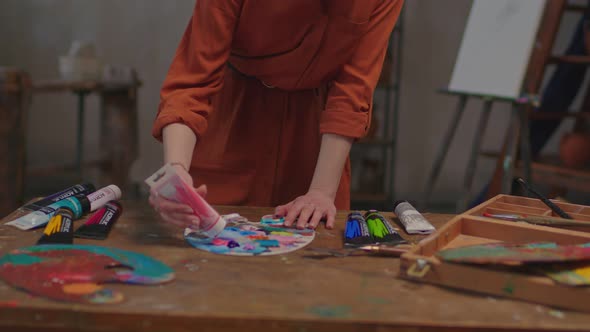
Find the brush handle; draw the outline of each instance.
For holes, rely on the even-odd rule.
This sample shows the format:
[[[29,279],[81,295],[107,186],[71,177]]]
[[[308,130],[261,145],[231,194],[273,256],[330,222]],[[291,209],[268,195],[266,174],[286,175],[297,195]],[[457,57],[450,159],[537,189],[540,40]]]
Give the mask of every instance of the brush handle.
[[[590,222],[580,221],[574,221],[570,219],[556,218],[552,217],[532,216],[527,216],[529,217],[520,218],[520,220],[533,224],[541,225],[554,226],[573,226],[586,227],[590,227]]]
[[[528,185],[524,179],[518,177],[517,182],[518,182],[529,192],[534,195],[538,198],[545,204],[554,212],[561,217],[565,219],[573,219],[572,217],[552,202],[544,196],[538,192]]]
[[[368,246],[360,248],[364,251],[373,255],[379,256],[398,257],[412,248],[411,246],[407,245],[400,245],[395,247],[379,246]]]

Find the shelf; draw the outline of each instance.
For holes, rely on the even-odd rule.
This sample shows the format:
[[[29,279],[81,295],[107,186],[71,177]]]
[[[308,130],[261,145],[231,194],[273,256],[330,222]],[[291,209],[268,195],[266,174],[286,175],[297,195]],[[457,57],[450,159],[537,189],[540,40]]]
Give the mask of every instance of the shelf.
[[[363,202],[385,202],[389,199],[389,195],[388,195],[384,193],[364,193],[354,192],[352,193],[351,194],[351,199],[352,201]]]
[[[567,118],[586,119],[590,119],[590,112],[584,111],[573,112],[532,112],[528,115],[530,119],[546,120],[559,120]]]
[[[36,167],[28,167],[26,171],[26,176],[46,176],[53,175],[59,172],[68,172],[77,170],[75,164],[69,164],[67,165],[55,165]],[[103,160],[98,160],[83,162],[81,166],[83,169],[95,167],[101,167],[107,165],[108,161],[105,159]]]
[[[352,145],[351,161],[360,168],[364,159],[369,157],[381,163],[379,167],[384,182],[377,187],[369,186],[364,182],[369,180],[362,177],[363,171],[355,172],[353,181],[359,180],[359,189],[365,189],[364,192],[353,192],[351,195],[352,209],[381,209],[390,205],[391,195],[386,193],[394,192],[395,184],[394,170],[396,161],[398,126],[402,64],[403,35],[405,32],[403,20],[404,15],[402,10],[397,23],[394,27],[388,41],[387,55],[384,61],[382,70],[374,92],[375,104],[379,106],[373,110],[380,115],[374,125],[378,124],[378,128],[372,128],[372,134],[379,132],[384,135],[361,138]],[[384,193],[373,193],[373,189]]]
[[[579,169],[569,168],[562,165],[558,156],[554,155],[544,155],[531,163],[531,174],[533,182],[548,185],[583,191],[586,192],[590,191],[590,169]],[[515,176],[523,176],[522,163],[520,160],[515,163]],[[499,158],[499,152],[486,151],[481,153],[481,156]]]
[[[570,4],[566,5],[566,10],[573,11],[582,11],[582,12],[586,10],[588,8],[584,5],[574,4]]]
[[[105,82],[93,80],[72,81],[57,79],[55,80],[34,81],[32,88],[34,92],[41,93],[71,91],[88,93],[96,91],[115,90],[127,90],[133,88],[141,87],[141,82],[137,81],[124,83],[112,82]]]
[[[396,143],[392,140],[375,138],[370,138],[368,139],[362,139],[354,143],[354,145],[365,145],[384,146],[390,146]]]
[[[566,188],[570,190],[575,190],[583,192],[590,192],[590,171],[583,171],[558,167],[551,165],[536,163],[532,163],[531,167],[532,171],[532,182],[552,186]],[[515,171],[515,175],[522,176],[522,170],[519,166],[518,162]]]
[[[558,164],[559,162],[559,156],[557,155],[543,155],[535,160],[535,162],[541,163]],[[498,158],[500,154],[499,152],[495,151],[482,151],[480,154],[481,156],[489,158]]]
[[[590,65],[590,56],[583,56],[569,55],[566,55],[562,56],[554,56],[550,57],[549,62],[552,63],[562,63],[577,64],[581,64]]]
[[[376,87],[376,89],[386,89],[390,90],[395,91],[397,92],[399,89],[399,85],[397,84],[378,84]]]

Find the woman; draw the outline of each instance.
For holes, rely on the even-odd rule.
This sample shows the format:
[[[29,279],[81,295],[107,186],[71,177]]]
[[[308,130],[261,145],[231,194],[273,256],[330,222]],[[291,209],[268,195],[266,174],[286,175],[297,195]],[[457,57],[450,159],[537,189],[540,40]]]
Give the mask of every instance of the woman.
[[[348,209],[350,202],[350,166],[348,155],[352,142],[365,134],[369,126],[373,92],[380,74],[389,38],[402,6],[401,0],[198,0],[161,91],[161,102],[152,135],[163,142],[165,162],[173,163],[183,177],[213,204],[228,205],[277,206],[275,214],[285,216],[287,226],[314,228],[325,218],[327,228],[333,228],[336,209]],[[152,193],[149,201],[165,221],[182,226],[199,226],[189,207],[165,200]]]

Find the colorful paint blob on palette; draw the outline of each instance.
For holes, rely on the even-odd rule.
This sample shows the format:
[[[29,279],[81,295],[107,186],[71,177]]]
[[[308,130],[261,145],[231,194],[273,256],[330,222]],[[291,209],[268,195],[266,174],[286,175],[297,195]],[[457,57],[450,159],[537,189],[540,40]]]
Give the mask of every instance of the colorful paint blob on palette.
[[[40,296],[59,301],[99,304],[113,303],[122,301],[124,297],[122,293],[105,288],[103,283],[120,283],[146,285],[165,283],[174,279],[174,272],[166,265],[147,256],[138,253],[112,248],[84,245],[56,245],[50,244],[30,247],[14,250],[0,258],[0,278],[13,287],[24,290],[34,295]]]
[[[200,236],[196,233],[190,232],[185,233],[186,240],[193,246],[199,249],[213,253],[227,255],[248,256],[271,255],[283,254],[303,248],[313,241],[315,237],[315,231],[309,229],[301,230],[285,227],[281,224],[274,224],[250,223],[243,223],[229,224],[216,238],[208,238]]]
[[[557,245],[553,243],[507,244],[503,243],[492,244],[468,246],[443,250],[436,255],[445,261],[457,263],[486,264],[500,264],[509,265],[559,263],[570,263],[590,260],[590,248],[588,244],[578,245]]]

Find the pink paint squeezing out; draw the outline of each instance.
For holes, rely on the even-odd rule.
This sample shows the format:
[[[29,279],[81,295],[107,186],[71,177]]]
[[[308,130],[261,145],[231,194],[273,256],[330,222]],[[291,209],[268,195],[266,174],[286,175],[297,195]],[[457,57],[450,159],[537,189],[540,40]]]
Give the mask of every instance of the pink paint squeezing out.
[[[215,237],[225,228],[226,222],[219,214],[216,210],[211,207],[198,193],[177,174],[176,170],[171,164],[166,164],[161,169],[145,180],[146,184],[161,196],[173,201],[188,205],[193,209],[194,213],[200,220],[200,231],[209,237]]]

